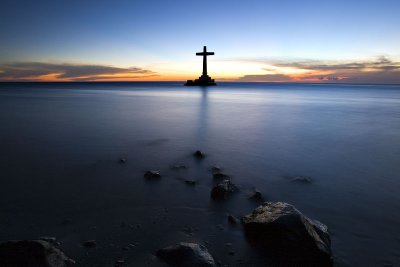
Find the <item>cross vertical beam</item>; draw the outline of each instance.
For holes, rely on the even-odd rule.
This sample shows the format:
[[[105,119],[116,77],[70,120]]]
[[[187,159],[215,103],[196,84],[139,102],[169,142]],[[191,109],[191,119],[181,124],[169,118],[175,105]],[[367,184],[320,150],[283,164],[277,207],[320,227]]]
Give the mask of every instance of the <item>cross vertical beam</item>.
[[[196,55],[199,56],[203,56],[203,71],[202,75],[205,76],[209,75],[207,73],[207,56],[212,55],[214,55],[214,52],[207,52],[207,49],[205,45],[203,48],[203,52],[197,52]]]

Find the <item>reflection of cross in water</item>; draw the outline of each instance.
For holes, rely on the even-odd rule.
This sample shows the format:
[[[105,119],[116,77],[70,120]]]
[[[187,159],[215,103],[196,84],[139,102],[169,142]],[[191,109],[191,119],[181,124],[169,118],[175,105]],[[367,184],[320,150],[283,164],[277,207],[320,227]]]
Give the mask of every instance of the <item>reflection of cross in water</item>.
[[[196,55],[199,56],[203,56],[203,71],[202,75],[205,76],[207,76],[207,56],[212,55],[214,55],[214,52],[207,52],[207,49],[205,45],[203,48],[203,52],[197,52]]]

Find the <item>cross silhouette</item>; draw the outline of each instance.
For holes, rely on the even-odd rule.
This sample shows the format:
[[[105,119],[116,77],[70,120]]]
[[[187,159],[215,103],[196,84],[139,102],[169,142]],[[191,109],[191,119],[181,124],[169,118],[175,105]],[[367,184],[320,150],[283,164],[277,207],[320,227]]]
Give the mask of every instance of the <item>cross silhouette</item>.
[[[196,55],[199,56],[203,56],[203,71],[202,75],[207,76],[207,56],[214,55],[214,52],[207,52],[207,49],[205,45],[203,48],[203,52],[197,52]]]

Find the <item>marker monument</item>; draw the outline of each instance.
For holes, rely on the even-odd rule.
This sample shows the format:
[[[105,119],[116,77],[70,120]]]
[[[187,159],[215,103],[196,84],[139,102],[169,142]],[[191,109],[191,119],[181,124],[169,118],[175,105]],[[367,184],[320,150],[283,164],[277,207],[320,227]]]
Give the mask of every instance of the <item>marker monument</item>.
[[[203,70],[202,74],[198,79],[192,80],[187,80],[187,83],[186,81],[185,86],[205,86],[216,85],[215,81],[207,74],[207,56],[215,55],[214,54],[214,52],[207,52],[207,49],[205,45],[202,52],[197,52],[196,55],[199,56],[203,56]]]

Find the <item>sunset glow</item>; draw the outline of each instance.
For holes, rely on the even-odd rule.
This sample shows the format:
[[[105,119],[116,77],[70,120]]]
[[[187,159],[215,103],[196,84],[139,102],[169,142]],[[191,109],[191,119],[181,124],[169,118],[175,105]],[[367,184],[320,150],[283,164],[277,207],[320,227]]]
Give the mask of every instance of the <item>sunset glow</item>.
[[[202,12],[194,12],[196,4],[185,2],[172,4],[122,1],[118,6],[107,3],[74,3],[63,1],[57,4],[51,1],[30,2],[17,0],[1,9],[0,23],[7,26],[0,29],[2,40],[0,44],[0,81],[183,81],[201,76],[201,58],[194,55],[206,44],[216,55],[210,57],[208,67],[213,78],[223,81],[274,82],[338,82],[361,83],[400,83],[400,36],[398,29],[400,18],[396,12],[400,7],[397,1],[388,1],[383,4],[377,1],[368,1],[361,6],[341,0],[332,5],[328,3],[312,1],[282,5],[277,2],[256,1],[231,5],[221,2],[205,1],[205,5],[213,6],[204,18]],[[364,14],[374,13],[374,21]]]

